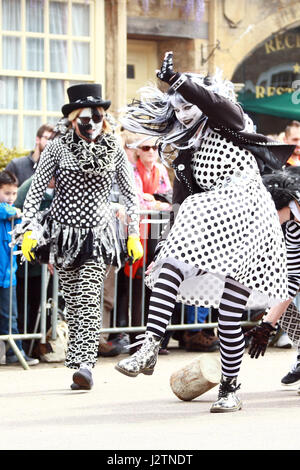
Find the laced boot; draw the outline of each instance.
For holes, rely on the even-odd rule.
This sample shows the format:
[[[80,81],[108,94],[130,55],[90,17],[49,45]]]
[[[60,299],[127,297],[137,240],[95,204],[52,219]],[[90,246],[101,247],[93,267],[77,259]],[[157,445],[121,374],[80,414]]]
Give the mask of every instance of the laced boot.
[[[240,384],[237,386],[236,382],[237,378],[226,377],[222,375],[219,390],[218,399],[211,407],[210,412],[215,413],[220,413],[237,411],[242,408],[242,402],[235,393],[240,387]]]
[[[115,369],[124,374],[131,377],[136,377],[140,373],[147,375],[152,375],[154,370],[155,365],[157,361],[157,358],[161,341],[161,338],[157,336],[153,333],[149,331],[146,331],[145,335],[140,335],[135,338],[144,338],[144,341],[139,341],[129,346],[130,347],[134,347],[141,343],[141,347],[132,355],[128,358],[121,360],[115,367]]]

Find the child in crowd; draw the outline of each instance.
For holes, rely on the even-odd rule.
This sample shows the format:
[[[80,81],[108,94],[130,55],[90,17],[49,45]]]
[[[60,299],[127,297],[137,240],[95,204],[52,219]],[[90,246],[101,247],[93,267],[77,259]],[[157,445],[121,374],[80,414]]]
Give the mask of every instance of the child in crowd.
[[[10,246],[12,225],[20,223],[21,211],[13,206],[17,196],[18,182],[17,177],[8,171],[2,171],[0,174],[0,335],[7,335],[9,331],[10,295],[10,288],[12,290],[11,315],[12,313],[11,330],[11,334],[19,334],[17,323],[17,318],[16,279],[17,261],[14,255],[11,263],[11,250]],[[28,358],[23,350],[21,340],[16,340],[16,345],[27,361],[28,365],[34,365],[39,363],[38,359]],[[6,353],[6,363],[14,363],[19,360],[10,347]]]

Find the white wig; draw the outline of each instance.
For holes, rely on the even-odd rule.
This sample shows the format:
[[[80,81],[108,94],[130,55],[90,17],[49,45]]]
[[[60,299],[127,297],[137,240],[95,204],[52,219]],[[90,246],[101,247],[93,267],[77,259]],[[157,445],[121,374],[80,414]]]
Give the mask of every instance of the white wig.
[[[179,92],[174,92],[171,86],[167,92],[162,92],[155,84],[150,84],[137,91],[140,95],[140,99],[134,99],[124,110],[125,114],[121,119],[121,123],[125,129],[135,133],[144,134],[158,137],[160,155],[164,163],[168,165],[168,156],[172,154],[172,160],[176,155],[178,150],[194,147],[205,134],[205,125],[208,118],[204,115],[201,116],[200,120],[195,123],[193,127],[187,128],[180,123],[177,119],[171,101],[171,97],[178,94],[181,100],[185,101]],[[227,80],[222,80],[222,72],[219,68],[215,75],[207,78],[203,75],[188,73],[184,74],[192,81],[210,90],[235,102],[236,100],[233,83]]]

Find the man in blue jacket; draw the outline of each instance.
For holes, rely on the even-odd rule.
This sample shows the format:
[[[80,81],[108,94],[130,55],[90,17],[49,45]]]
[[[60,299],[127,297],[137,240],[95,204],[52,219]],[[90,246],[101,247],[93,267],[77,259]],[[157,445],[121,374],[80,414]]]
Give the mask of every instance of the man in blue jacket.
[[[5,335],[9,333],[10,297],[10,289],[12,289],[12,296],[11,313],[12,317],[11,326],[11,334],[19,334],[17,323],[17,319],[18,313],[17,309],[16,288],[16,277],[17,263],[15,255],[11,258],[11,248],[10,248],[12,224],[20,223],[21,211],[13,205],[17,196],[18,181],[16,177],[8,171],[2,171],[0,174],[0,335]],[[23,349],[21,340],[17,340],[16,344],[22,354],[29,365],[33,365],[38,364],[38,360],[27,357]],[[6,354],[6,363],[14,363],[19,360],[10,347]]]

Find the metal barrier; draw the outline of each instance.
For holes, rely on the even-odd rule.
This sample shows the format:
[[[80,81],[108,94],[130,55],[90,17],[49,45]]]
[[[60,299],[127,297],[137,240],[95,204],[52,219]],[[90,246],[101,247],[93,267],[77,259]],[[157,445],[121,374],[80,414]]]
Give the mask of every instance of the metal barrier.
[[[52,297],[47,299],[47,292],[49,277],[47,265],[41,265],[41,300],[40,309],[33,334],[27,332],[27,316],[28,264],[25,260],[25,287],[24,310],[24,333],[20,334],[12,334],[12,270],[13,256],[21,252],[13,252],[13,248],[11,251],[11,280],[8,335],[0,335],[0,340],[7,341],[13,350],[24,369],[30,369],[21,352],[16,345],[15,340],[32,340],[29,355],[32,350],[34,340],[38,340],[42,343],[46,343],[46,319],[47,315],[51,315],[52,339],[56,340],[56,328],[57,322],[60,316],[64,317],[63,312],[59,312],[58,301],[60,294],[58,276],[54,268],[53,279]],[[118,272],[115,272],[114,305],[112,313],[111,324],[110,328],[102,328],[100,333],[129,333],[142,332],[146,330],[145,299],[145,286],[144,282],[146,267],[146,261],[144,256],[142,272],[142,287],[141,324],[138,326],[132,326],[132,307],[133,303],[132,292],[132,266],[130,267],[129,286],[128,319],[128,326],[118,326],[117,295],[118,297]],[[158,239],[163,228],[163,226],[169,222],[169,212],[147,211],[140,211],[141,219],[141,225],[145,227],[144,235],[147,231],[147,225],[151,227],[149,239]],[[180,321],[176,324],[172,323],[168,325],[167,329],[172,331],[179,330],[217,328],[217,322],[212,320],[212,312],[210,309],[205,323],[198,322],[197,309],[195,306],[195,315],[193,323],[185,323],[185,306],[181,305]],[[248,310],[246,320],[241,322],[242,326],[256,325],[256,322],[251,322],[250,313]],[[102,307],[103,305],[103,294],[102,296]]]

